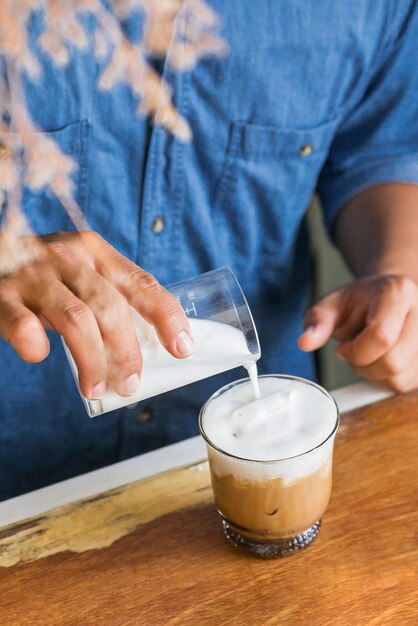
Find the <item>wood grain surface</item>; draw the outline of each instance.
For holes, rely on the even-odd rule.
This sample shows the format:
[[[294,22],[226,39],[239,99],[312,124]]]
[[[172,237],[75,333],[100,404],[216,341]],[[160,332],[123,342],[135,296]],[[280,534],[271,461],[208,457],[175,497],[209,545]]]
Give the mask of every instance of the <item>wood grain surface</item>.
[[[241,553],[224,540],[217,513],[208,501],[208,474],[204,466],[171,472],[52,512],[37,519],[0,529],[0,558],[4,567],[0,571],[0,626],[50,625],[149,626],[294,626],[417,626],[418,620],[418,393],[403,395],[345,415],[337,438],[334,465],[334,491],[319,538],[303,553],[277,561],[262,561]]]
[[[206,461],[199,464],[160,474],[144,480],[118,488],[78,502],[57,508],[44,515],[12,525],[0,528],[0,567],[6,567],[41,558],[64,551],[80,552],[107,547],[118,539],[145,524],[170,512],[211,501],[212,495],[208,465]]]

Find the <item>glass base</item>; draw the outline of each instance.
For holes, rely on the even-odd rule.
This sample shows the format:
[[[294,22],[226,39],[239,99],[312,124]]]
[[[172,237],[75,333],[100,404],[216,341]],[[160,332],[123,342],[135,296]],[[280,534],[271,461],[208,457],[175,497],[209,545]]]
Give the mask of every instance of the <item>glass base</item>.
[[[269,559],[278,558],[291,555],[302,550],[307,547],[315,540],[319,533],[321,525],[321,520],[319,520],[304,532],[292,538],[288,538],[276,541],[271,543],[267,542],[257,541],[242,534],[233,527],[227,521],[223,520],[222,522],[225,535],[230,542],[235,546],[241,548],[255,556],[262,558]]]

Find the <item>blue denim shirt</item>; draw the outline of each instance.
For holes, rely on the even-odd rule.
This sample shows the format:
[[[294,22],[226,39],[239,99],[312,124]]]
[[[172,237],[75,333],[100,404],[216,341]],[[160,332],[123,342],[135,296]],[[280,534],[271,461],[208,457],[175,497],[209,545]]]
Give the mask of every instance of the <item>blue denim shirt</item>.
[[[210,2],[222,17],[222,31],[231,48],[228,58],[207,57],[192,71],[174,75],[166,64],[160,68],[173,89],[175,104],[193,127],[194,141],[183,145],[161,128],[153,128],[135,114],[136,103],[127,87],[121,86],[108,93],[97,91],[94,83],[101,69],[91,54],[76,53],[67,69],[58,70],[44,58],[42,81],[26,84],[27,97],[33,117],[80,165],[75,176],[77,198],[92,227],[124,254],[167,284],[228,264],[235,272],[249,300],[259,332],[262,347],[261,372],[282,372],[315,378],[312,356],[299,352],[296,343],[309,295],[311,264],[304,214],[315,189],[322,199],[325,220],[332,234],[333,221],[342,203],[367,186],[390,181],[418,182],[418,11],[415,0],[239,0],[214,0]],[[51,332],[51,355],[41,364],[23,364],[6,343],[0,341],[0,498],[6,498],[196,434],[199,408],[208,395],[227,380],[244,374],[240,370],[149,400],[133,409],[123,409],[92,420],[87,417],[77,392],[58,337]],[[54,197],[25,193],[24,207],[36,233],[74,229],[69,219]],[[134,18],[125,26],[134,38],[141,24]],[[164,218],[164,229],[156,234],[151,226],[157,217]],[[40,28],[40,19],[32,20],[33,46]]]

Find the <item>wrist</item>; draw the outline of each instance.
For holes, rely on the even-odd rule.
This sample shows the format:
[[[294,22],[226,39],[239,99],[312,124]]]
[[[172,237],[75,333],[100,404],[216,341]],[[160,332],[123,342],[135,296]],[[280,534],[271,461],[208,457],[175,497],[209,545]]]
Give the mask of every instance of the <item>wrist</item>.
[[[385,257],[370,263],[362,269],[358,276],[360,278],[364,278],[374,276],[400,276],[409,278],[418,284],[418,255],[397,255],[397,258]]]

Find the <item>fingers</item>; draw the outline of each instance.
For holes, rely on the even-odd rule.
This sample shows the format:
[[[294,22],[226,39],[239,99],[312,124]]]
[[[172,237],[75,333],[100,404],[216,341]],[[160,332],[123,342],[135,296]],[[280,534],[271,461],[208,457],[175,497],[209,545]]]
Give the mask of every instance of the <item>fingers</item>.
[[[63,336],[75,360],[79,374],[80,389],[85,396],[91,399],[103,396],[107,389],[106,379],[107,373],[107,361],[102,338],[94,315],[88,306],[78,298],[62,283],[50,258],[45,262],[30,264],[21,268],[15,276],[6,279],[7,289],[2,290],[10,294],[14,294],[14,298],[19,297],[25,307],[36,320],[36,324],[41,327],[41,319],[46,321],[47,325],[55,330]]]
[[[324,345],[333,334],[335,330],[342,323],[344,295],[342,291],[335,291],[322,299],[308,311],[304,321],[305,330],[297,342],[301,350],[308,351],[316,350]]]
[[[325,297],[308,312],[305,322],[307,328],[299,340],[299,346],[306,350],[318,349],[331,336],[342,342],[337,349],[337,355],[350,363],[359,374],[374,381],[379,385],[399,391],[408,391],[418,387],[418,287],[410,278],[399,276],[379,276],[360,280]]]
[[[17,353],[24,361],[36,363],[45,359],[49,353],[49,342],[43,327],[37,316],[24,305],[16,294],[10,293],[8,294],[0,293],[0,334],[5,340],[9,342]]]
[[[302,335],[298,345],[305,349],[315,349],[323,344],[331,335],[342,342],[337,349],[337,355],[350,363],[359,374],[374,381],[379,385],[401,391],[406,391],[418,387],[418,287],[411,279],[400,276],[383,276],[364,279],[355,282],[351,285],[327,296],[308,312],[305,324],[313,326]]]
[[[47,320],[50,326],[63,336],[70,351],[76,363],[78,370],[80,389],[84,396],[91,399],[103,397],[107,390],[107,359],[102,337],[97,322],[93,313],[86,303],[77,298],[65,285],[58,280],[54,281],[48,288],[46,282],[41,280],[35,293],[26,294],[25,301],[30,308]]]
[[[371,300],[364,329],[351,341],[341,344],[336,351],[339,356],[346,359],[355,367],[364,367],[376,361],[388,352],[391,347],[395,345],[399,338],[411,305],[410,299],[396,297],[394,290],[388,289],[381,293],[379,298]]]
[[[380,388],[393,390],[399,393],[406,393],[413,390],[418,389],[418,353],[403,371],[400,374],[383,379],[373,380],[373,384]],[[358,368],[354,368],[356,372]]]
[[[183,358],[189,356],[195,348],[188,320],[181,306],[171,294],[159,284],[157,280],[128,259],[120,254],[102,239],[88,234],[88,244],[94,251],[97,271],[117,288],[146,321],[154,325],[161,343],[172,355],[178,358]]]
[[[130,304],[155,328],[161,342],[171,354],[179,358],[187,356],[193,351],[193,341],[186,315],[176,299],[151,276],[120,254],[95,233],[88,231],[80,233],[56,233],[40,238],[44,252],[37,261],[22,268],[15,276],[7,278],[9,296],[0,301],[0,334],[10,341],[22,358],[35,361],[44,359],[50,349],[43,325],[54,329],[64,337],[78,368],[80,389],[87,398],[100,398],[110,385],[121,395],[130,396],[138,389],[142,362],[141,354],[132,318]]]
[[[100,331],[107,357],[107,383],[121,395],[128,396],[136,392],[139,386],[142,361],[141,352],[133,322],[130,308],[126,299],[118,290],[94,270],[87,266],[80,267],[75,264],[67,263],[65,268],[61,268],[61,276],[64,282],[78,298],[84,302],[93,313]]]
[[[364,367],[356,367],[356,370],[361,376],[366,377],[374,381],[379,381],[396,390],[401,391],[418,386],[418,316],[415,314],[409,314],[402,329],[397,342],[381,357],[369,365]]]
[[[194,351],[194,343],[187,317],[177,300],[152,277],[137,267],[131,274],[123,291],[128,300],[146,321],[153,324],[162,345],[175,357],[182,358],[189,356]]]

